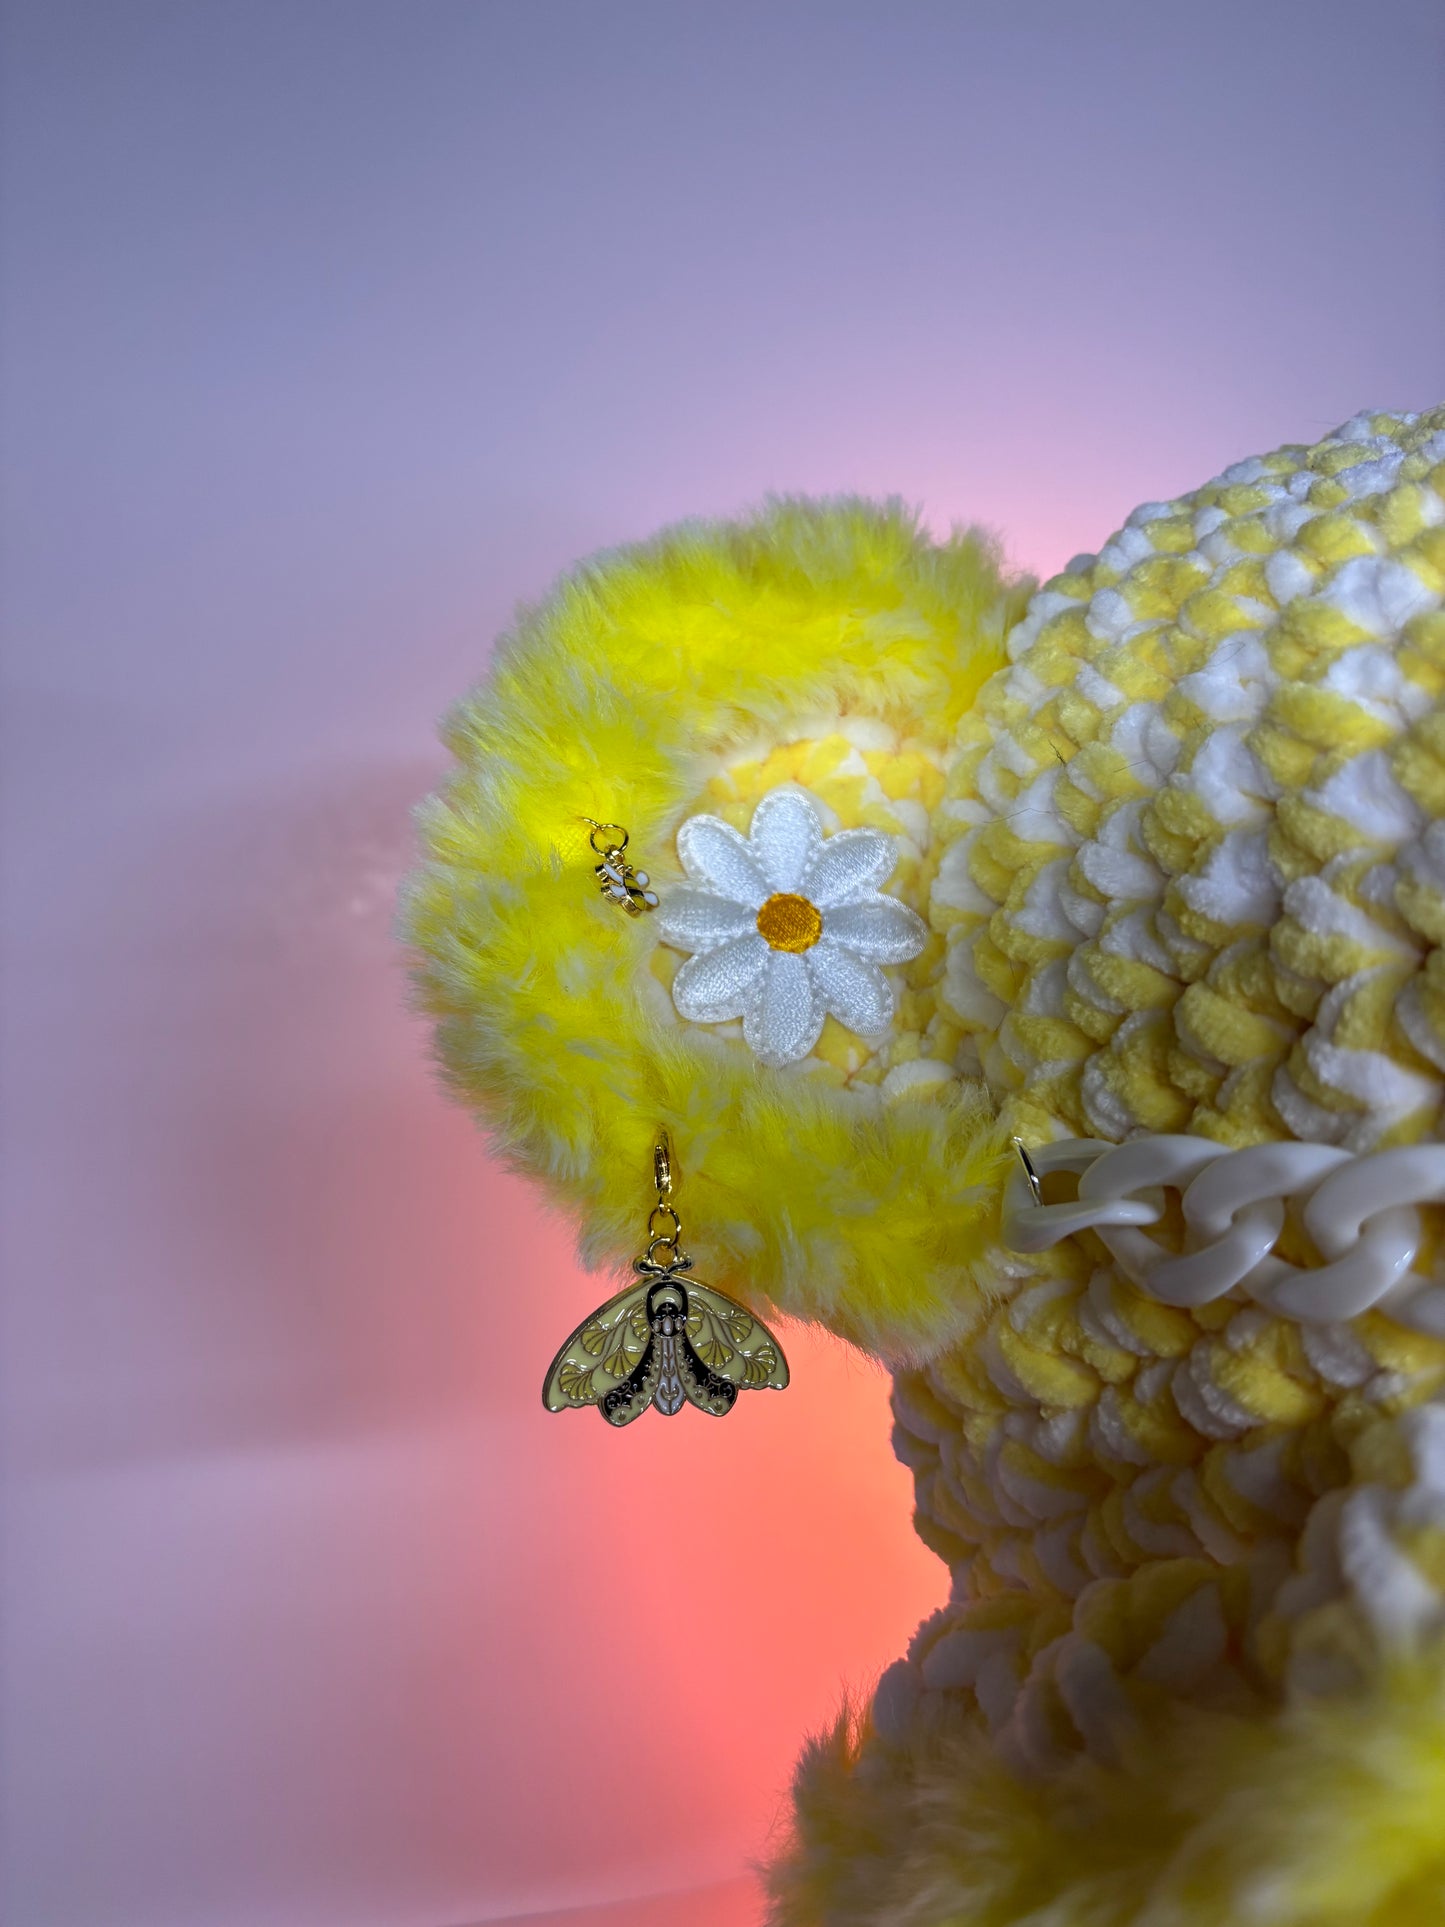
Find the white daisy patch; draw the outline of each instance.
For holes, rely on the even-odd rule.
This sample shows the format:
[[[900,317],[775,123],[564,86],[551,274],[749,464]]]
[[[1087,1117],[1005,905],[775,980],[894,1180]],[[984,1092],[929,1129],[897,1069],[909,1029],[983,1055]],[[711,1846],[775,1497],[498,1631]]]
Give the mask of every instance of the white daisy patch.
[[[927,939],[926,925],[906,904],[880,891],[896,864],[894,838],[876,829],[857,828],[826,835],[815,798],[799,787],[773,789],[758,802],[746,838],[721,819],[706,814],[686,820],[678,831],[677,850],[690,883],[667,892],[654,922],[663,943],[692,954],[673,980],[672,997],[678,1013],[690,1022],[717,1023],[741,1017],[747,1043],[760,1062],[776,1068],[802,1059],[814,1048],[828,1014],[865,1040],[878,1040],[889,1030],[896,1012],[896,992],[880,966],[901,964],[919,955]]]

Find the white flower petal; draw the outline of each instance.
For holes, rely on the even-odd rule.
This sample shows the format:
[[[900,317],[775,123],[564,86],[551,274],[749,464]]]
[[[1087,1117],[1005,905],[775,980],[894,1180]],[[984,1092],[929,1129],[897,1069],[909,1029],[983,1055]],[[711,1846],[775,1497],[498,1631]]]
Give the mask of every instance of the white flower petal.
[[[929,933],[924,921],[898,899],[876,894],[861,901],[827,909],[823,917],[825,937],[859,957],[881,964],[899,964],[920,955]]]
[[[878,830],[861,828],[837,832],[826,840],[806,876],[804,893],[820,910],[841,905],[877,891],[890,876],[897,862],[894,838]]]
[[[751,822],[749,845],[773,892],[796,893],[822,846],[822,830],[815,804],[807,792],[797,788],[780,788],[767,793],[758,803]]]
[[[770,952],[764,974],[744,1015],[744,1037],[756,1056],[764,1064],[778,1068],[806,1056],[819,1036],[824,1018],[824,1007],[809,964],[801,954]]]
[[[720,819],[705,814],[688,819],[677,832],[677,848],[680,861],[693,882],[714,890],[719,896],[756,910],[772,891],[745,838]]]
[[[852,953],[826,934],[807,956],[816,984],[827,1009],[845,1028],[864,1038],[875,1038],[886,1032],[893,1020],[896,1004],[893,988],[875,964]]]
[[[756,931],[756,911],[702,889],[678,886],[667,891],[652,921],[662,942],[687,951],[705,952],[733,939]]]
[[[757,933],[732,940],[688,960],[678,972],[672,986],[673,1002],[679,1014],[691,1022],[714,1023],[743,1016],[756,1004],[762,975],[772,953]]]

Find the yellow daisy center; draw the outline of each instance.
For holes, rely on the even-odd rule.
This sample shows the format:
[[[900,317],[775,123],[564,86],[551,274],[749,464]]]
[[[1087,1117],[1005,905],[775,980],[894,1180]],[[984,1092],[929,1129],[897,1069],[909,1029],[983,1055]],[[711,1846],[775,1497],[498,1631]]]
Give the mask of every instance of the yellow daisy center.
[[[796,894],[778,893],[769,897],[758,911],[756,921],[758,931],[773,950],[800,954],[819,942],[823,927],[822,915],[809,900]]]

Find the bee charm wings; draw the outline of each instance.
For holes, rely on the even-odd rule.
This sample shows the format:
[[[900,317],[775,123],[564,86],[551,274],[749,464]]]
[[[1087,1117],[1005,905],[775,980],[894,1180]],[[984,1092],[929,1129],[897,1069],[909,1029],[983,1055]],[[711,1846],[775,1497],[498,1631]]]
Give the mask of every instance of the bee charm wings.
[[[712,1416],[726,1416],[741,1390],[784,1389],[790,1373],[780,1344],[762,1321],[720,1291],[684,1278],[684,1265],[639,1267],[639,1280],[601,1306],[572,1333],[555,1358],[544,1383],[543,1401],[550,1412],[596,1404],[609,1424],[623,1427],[653,1405],[666,1416],[675,1415],[687,1402]]]

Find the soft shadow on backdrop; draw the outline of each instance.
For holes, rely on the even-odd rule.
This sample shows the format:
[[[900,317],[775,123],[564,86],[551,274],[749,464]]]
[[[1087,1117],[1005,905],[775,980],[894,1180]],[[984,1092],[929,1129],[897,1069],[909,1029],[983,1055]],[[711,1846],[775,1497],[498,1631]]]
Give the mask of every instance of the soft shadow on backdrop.
[[[433,783],[435,715],[485,667],[491,637],[573,557],[683,514],[734,512],[769,490],[901,492],[937,526],[978,517],[1005,531],[1015,560],[1045,572],[1103,539],[1131,507],[1368,406],[1427,407],[1443,396],[1445,25],[1434,4],[908,4],[211,4],[32,4],[7,8],[3,261],[6,697],[3,1905],[11,1927],[436,1927],[661,1894],[655,1907],[584,1918],[742,1927],[759,1909],[746,1869],[777,1822],[797,1741],[898,1652],[945,1579],[912,1535],[880,1377],[837,1345],[793,1334],[795,1389],[718,1425],[545,1418],[536,1387],[557,1340],[606,1288],[435,1088],[387,931],[411,803]]]

